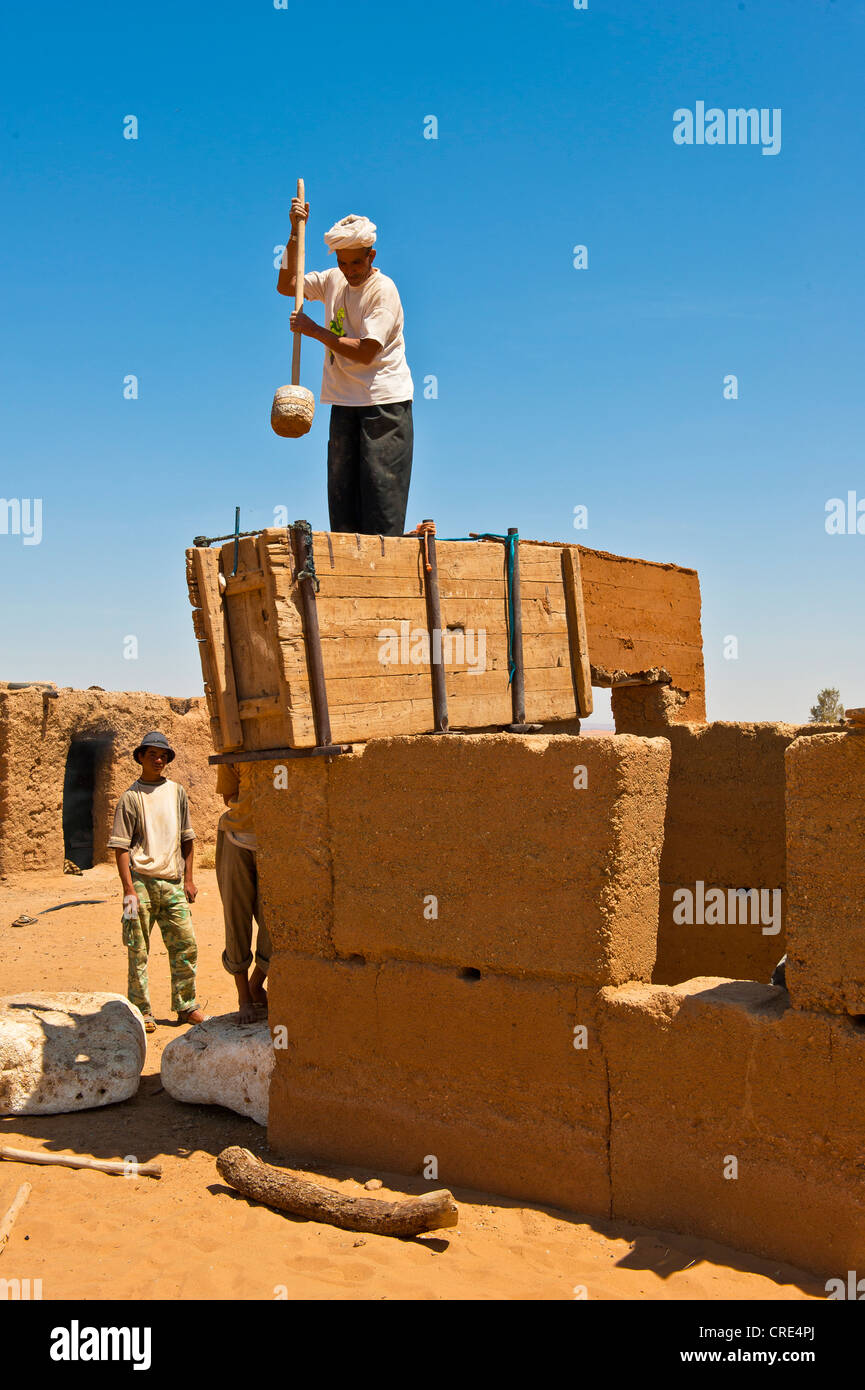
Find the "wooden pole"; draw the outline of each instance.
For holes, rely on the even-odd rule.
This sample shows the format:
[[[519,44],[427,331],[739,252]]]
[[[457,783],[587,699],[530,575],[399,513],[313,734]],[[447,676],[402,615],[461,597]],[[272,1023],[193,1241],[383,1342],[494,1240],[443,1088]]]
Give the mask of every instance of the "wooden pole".
[[[329,758],[353,752],[353,744],[332,744],[325,747],[311,747],[303,748],[283,747],[243,752],[238,754],[215,755],[209,756],[208,763],[212,765],[227,763],[266,761],[273,761],[277,759],[297,759],[323,756]]]
[[[519,539],[512,542],[513,554],[513,570],[511,580],[511,599],[513,611],[512,655],[515,668],[511,684],[513,720],[515,725],[525,724],[525,695],[522,636],[521,592],[519,562]],[[508,536],[517,535],[517,528],[508,527]]]
[[[25,1182],[19,1188],[11,1205],[5,1214],[0,1220],[0,1254],[5,1247],[12,1229],[19,1214],[29,1197],[32,1190],[30,1182]]]
[[[332,738],[317,612],[315,590],[312,578],[298,579],[303,618],[306,652],[317,744],[328,747],[332,746]],[[292,543],[298,577],[303,573],[309,574],[308,563],[312,558],[309,523],[298,520],[291,528]]]
[[[419,538],[423,566],[424,586],[430,647],[430,662],[434,715],[434,727],[436,732],[447,732],[449,727],[443,652],[443,638],[440,593],[439,589],[434,524],[431,519],[424,519]],[[428,554],[429,568],[425,561]]]
[[[163,1176],[161,1165],[154,1163],[135,1164],[118,1161],[98,1160],[88,1156],[75,1155],[52,1154],[41,1151],[21,1150],[6,1146],[0,1146],[0,1158],[12,1161],[62,1166],[78,1169],[88,1169],[114,1174],[132,1173],[134,1167],[134,1176],[148,1176],[156,1178]]]
[[[216,1159],[217,1170],[225,1182],[248,1198],[311,1220],[334,1225],[343,1229],[402,1237],[458,1225],[458,1208],[449,1190],[440,1190],[398,1202],[390,1202],[348,1196],[303,1179],[290,1170],[272,1167],[241,1147],[233,1146],[222,1151]]]
[[[296,233],[297,247],[295,309],[297,311],[302,309],[304,301],[305,245],[305,220],[299,219]],[[297,331],[294,335],[292,361],[291,384],[298,385],[300,376],[301,344],[302,335]],[[305,191],[303,178],[297,180],[297,196],[301,203],[305,203]]]

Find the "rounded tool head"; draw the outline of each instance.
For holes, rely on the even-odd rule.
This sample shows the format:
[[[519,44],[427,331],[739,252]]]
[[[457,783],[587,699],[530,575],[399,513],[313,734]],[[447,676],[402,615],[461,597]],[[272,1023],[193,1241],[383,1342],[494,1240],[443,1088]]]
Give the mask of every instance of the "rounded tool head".
[[[274,395],[271,414],[271,424],[274,431],[282,437],[297,438],[307,433],[312,425],[315,409],[315,400],[313,394],[306,388],[296,385],[286,385],[277,389]]]

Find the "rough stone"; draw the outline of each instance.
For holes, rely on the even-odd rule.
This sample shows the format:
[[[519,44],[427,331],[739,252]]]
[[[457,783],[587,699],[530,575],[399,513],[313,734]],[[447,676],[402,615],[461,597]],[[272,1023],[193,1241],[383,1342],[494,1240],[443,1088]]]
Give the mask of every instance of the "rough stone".
[[[53,993],[32,992],[0,998],[0,1114],[56,1114],[98,1107],[127,1099],[136,1094],[146,1054],[146,1038],[142,1018],[123,995],[104,992],[77,992]]]
[[[173,1098],[187,1103],[220,1105],[252,1119],[261,1125],[267,1125],[269,1087],[274,1058],[274,1045],[266,1019],[239,1026],[237,1013],[212,1018],[169,1043],[163,1053],[161,1067],[162,1085]]]

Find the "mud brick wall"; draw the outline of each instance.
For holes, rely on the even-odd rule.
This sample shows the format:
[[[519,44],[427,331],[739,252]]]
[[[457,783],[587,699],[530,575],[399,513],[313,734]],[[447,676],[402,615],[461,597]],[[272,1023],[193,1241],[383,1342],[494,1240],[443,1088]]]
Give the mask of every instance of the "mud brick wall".
[[[767,982],[786,948],[787,869],[786,864],[785,753],[793,742],[816,727],[777,723],[722,723],[673,725],[666,722],[665,687],[627,687],[613,694],[617,730],[667,736],[672,752],[661,879],[657,959],[653,982],[675,984],[703,974]],[[721,924],[676,923],[674,893],[684,887],[694,892],[698,880],[708,888],[781,890],[781,931],[763,935],[763,923],[738,920]]]
[[[23,869],[62,869],[64,856],[63,795],[67,757],[72,739],[104,739],[104,752],[99,756],[93,797],[94,863],[114,858],[106,846],[116,800],[137,776],[137,766],[130,753],[149,729],[161,729],[177,752],[169,774],[188,789],[193,826],[201,844],[215,843],[217,816],[225,808],[215,791],[215,770],[207,764],[211,749],[209,721],[203,699],[178,699],[151,694],[62,689],[54,694],[36,687],[19,690],[0,689],[0,872],[11,872]]]
[[[804,1009],[822,1008],[837,1014],[865,1015],[865,733],[855,731],[802,738],[787,751],[788,963],[787,982],[794,1007]]]
[[[296,1158],[342,1159],[419,1173],[434,1154],[440,1183],[475,1186],[600,1213],[609,1211],[607,1080],[597,1036],[594,1001],[599,985],[649,979],[654,961],[658,879],[669,755],[666,741],[634,738],[520,737],[503,734],[377,741],[328,765],[318,759],[289,761],[275,778],[272,764],[254,764],[255,816],[262,904],[276,947],[270,975],[271,1023],[287,1028],[288,1046],[277,1050],[270,1100],[270,1140],[277,1149]]]
[[[603,991],[599,1002],[600,1038],[609,1079],[612,1215],[620,1219],[702,1236],[834,1278],[865,1267],[865,1190],[862,1183],[862,1137],[865,1132],[865,1033],[850,1019],[792,1008],[786,991],[763,985],[706,978],[671,987],[635,985]]]

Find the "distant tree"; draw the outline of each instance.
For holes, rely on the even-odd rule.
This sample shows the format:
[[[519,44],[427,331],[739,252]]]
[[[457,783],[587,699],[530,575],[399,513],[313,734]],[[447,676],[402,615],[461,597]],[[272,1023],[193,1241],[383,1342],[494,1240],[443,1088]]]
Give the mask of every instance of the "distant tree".
[[[810,710],[810,721],[820,723],[838,723],[844,720],[845,714],[844,708],[840,701],[838,689],[827,688],[820,691],[817,698],[817,702]]]

